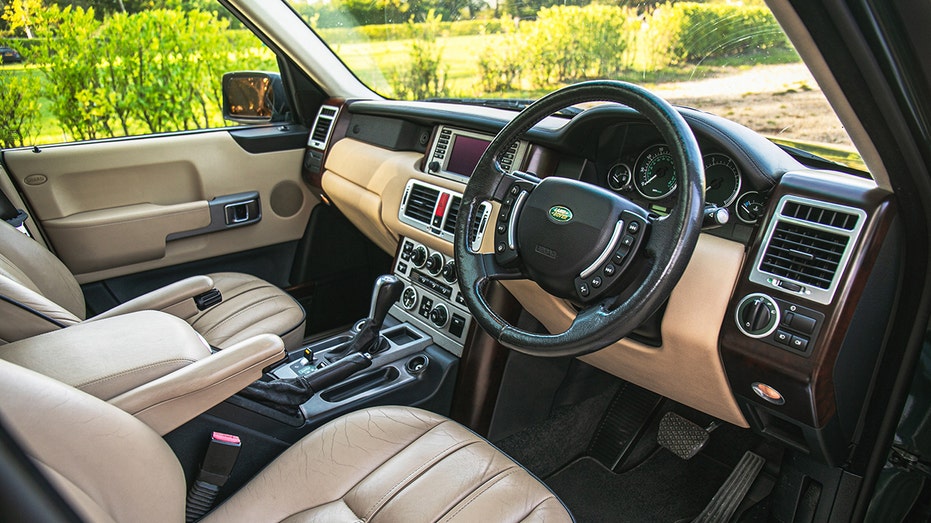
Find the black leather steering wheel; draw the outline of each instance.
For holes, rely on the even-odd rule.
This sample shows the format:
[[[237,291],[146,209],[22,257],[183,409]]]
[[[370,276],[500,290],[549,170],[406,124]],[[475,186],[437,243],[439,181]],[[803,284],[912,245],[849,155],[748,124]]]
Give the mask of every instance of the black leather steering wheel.
[[[700,234],[704,201],[704,172],[700,149],[687,123],[671,105],[648,91],[633,84],[614,81],[592,81],[571,85],[545,96],[521,112],[497,134],[478,163],[465,190],[456,230],[454,247],[463,298],[481,328],[507,347],[529,354],[543,356],[581,355],[592,352],[618,341],[640,325],[666,301],[687,266]],[[618,194],[577,180],[555,177],[541,179],[523,172],[505,173],[499,161],[516,141],[535,125],[558,110],[577,104],[596,101],[615,102],[634,108],[656,126],[669,147],[675,166],[676,202],[668,215],[659,217]],[[516,328],[493,312],[482,293],[491,280],[531,279],[555,297],[568,299],[580,306],[580,311],[567,331],[556,334],[539,334]],[[476,253],[469,241],[484,202],[500,202],[500,208],[488,220],[486,234],[495,234],[495,253]]]

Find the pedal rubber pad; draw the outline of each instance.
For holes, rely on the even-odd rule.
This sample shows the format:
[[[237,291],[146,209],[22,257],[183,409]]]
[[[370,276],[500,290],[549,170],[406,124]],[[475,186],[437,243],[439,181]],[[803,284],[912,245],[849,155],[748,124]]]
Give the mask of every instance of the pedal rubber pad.
[[[667,412],[660,421],[657,437],[658,444],[667,449],[682,459],[687,460],[695,456],[705,445],[709,438],[709,434],[705,429],[691,421],[673,412]]]

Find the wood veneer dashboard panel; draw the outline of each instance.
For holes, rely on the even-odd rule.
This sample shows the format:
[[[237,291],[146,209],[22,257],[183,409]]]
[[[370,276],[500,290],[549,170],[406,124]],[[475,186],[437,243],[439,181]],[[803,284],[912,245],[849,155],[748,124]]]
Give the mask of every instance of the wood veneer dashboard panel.
[[[774,219],[775,205],[783,196],[791,195],[827,203],[862,209],[868,214],[859,238],[853,247],[850,259],[831,302],[825,305],[811,301],[773,287],[750,282],[750,274],[763,246],[765,226],[760,227],[750,248],[721,328],[721,354],[732,391],[743,399],[784,417],[814,428],[825,427],[837,411],[837,394],[835,390],[835,367],[865,287],[895,213],[891,194],[867,180],[859,180],[848,176],[807,171],[786,173],[769,199],[770,203],[761,223],[766,224]],[[737,308],[741,299],[755,292],[824,314],[819,333],[805,354],[776,346],[746,335],[739,330],[736,323]],[[751,389],[753,382],[761,382],[776,388],[785,398],[785,404],[774,405],[757,396]],[[884,324],[877,320],[875,328],[882,329]]]

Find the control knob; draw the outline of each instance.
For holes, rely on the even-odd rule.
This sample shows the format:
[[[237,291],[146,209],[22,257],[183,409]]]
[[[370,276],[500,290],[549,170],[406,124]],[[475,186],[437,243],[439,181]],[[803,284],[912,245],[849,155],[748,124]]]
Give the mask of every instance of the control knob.
[[[456,266],[454,261],[448,261],[442,270],[442,275],[445,280],[449,283],[454,283],[457,281],[457,277]]]
[[[425,263],[425,268],[430,274],[434,276],[438,276],[441,272],[443,268],[444,260],[442,255],[438,253],[433,253],[428,258]]]
[[[411,253],[410,258],[411,263],[417,268],[422,268],[427,260],[428,254],[426,248],[422,246],[418,245]]]
[[[406,310],[412,310],[416,306],[418,299],[418,295],[416,289],[411,286],[407,286],[403,291],[400,299],[402,307]]]
[[[447,309],[444,304],[439,304],[431,310],[429,316],[430,320],[436,327],[440,328],[444,327],[447,323],[449,318],[449,314]]]
[[[755,338],[763,338],[775,331],[780,321],[780,314],[779,307],[772,298],[764,294],[755,293],[742,298],[736,309],[736,322],[739,330],[748,336]]]

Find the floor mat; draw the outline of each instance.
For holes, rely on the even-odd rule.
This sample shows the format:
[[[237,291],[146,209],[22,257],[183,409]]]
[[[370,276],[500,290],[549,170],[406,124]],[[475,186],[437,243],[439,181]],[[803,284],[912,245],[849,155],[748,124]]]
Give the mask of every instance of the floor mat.
[[[580,458],[545,481],[567,505],[579,523],[592,522],[673,522],[692,519],[699,514],[730,473],[730,469],[722,464],[701,454],[688,461],[683,461],[665,449],[659,449],[648,459],[637,467],[622,474],[615,474],[590,457]]]

